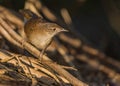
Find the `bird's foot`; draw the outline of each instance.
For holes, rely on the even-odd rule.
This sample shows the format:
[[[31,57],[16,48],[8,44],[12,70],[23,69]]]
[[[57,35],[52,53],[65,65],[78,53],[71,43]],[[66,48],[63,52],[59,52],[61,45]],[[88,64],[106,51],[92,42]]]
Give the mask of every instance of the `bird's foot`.
[[[40,53],[39,56],[39,62],[42,63],[43,57],[43,53]]]

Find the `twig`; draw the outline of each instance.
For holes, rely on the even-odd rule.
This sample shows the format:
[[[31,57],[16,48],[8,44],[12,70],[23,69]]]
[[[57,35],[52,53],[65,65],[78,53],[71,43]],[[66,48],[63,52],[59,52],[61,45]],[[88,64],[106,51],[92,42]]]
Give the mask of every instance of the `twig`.
[[[61,10],[61,14],[66,24],[68,25],[72,24],[72,20],[68,11],[66,8],[62,8]]]
[[[75,38],[72,38],[66,35],[61,33],[59,36],[60,39],[65,42],[76,48],[77,48],[81,47],[82,43],[79,39]]]
[[[120,81],[120,74],[115,72],[115,71],[111,69],[106,66],[99,63],[98,61],[90,59],[85,55],[77,55],[76,57],[80,60],[87,63],[91,66],[107,74],[108,76],[109,77],[113,80],[117,82],[118,84],[119,82],[117,81]]]
[[[19,27],[23,26],[23,22],[20,20],[21,19],[13,14],[16,14],[12,12],[4,7],[0,6],[0,13],[1,11],[0,17],[1,15],[3,19],[4,16],[4,20],[6,18],[8,20],[13,23],[17,26]]]
[[[39,62],[31,57],[29,57],[31,60],[30,60],[33,64],[32,67],[28,61],[26,56],[18,55],[17,54],[13,54],[13,53],[9,52],[10,55],[13,55],[12,57],[17,55],[17,56],[21,56],[21,57],[19,57],[20,61],[22,63],[22,65],[29,67],[29,68],[32,74],[36,76],[39,77],[39,78],[42,77],[42,76],[49,77],[45,75],[46,74],[54,78],[56,80],[59,82],[58,79],[55,77],[56,76],[44,68],[40,66],[37,61]],[[3,52],[0,52],[0,57],[1,59],[5,59],[7,57],[8,58],[9,57],[10,58],[10,57],[4,54]],[[8,62],[13,64],[16,65],[16,63],[14,59]],[[26,74],[28,73],[29,74],[30,73],[29,70],[24,70]],[[42,72],[39,72],[39,71],[42,71]],[[45,73],[44,75],[43,73]],[[42,72],[44,72],[42,73]]]
[[[25,9],[29,9],[33,12],[37,14],[38,16],[42,17],[39,13],[35,6],[35,4],[36,4],[40,5],[38,1],[38,0],[27,0],[25,3]],[[35,2],[37,1],[38,3]]]
[[[21,48],[22,48],[20,44],[13,39],[8,33],[5,29],[4,31],[4,29],[1,25],[0,28],[0,34],[4,36],[8,41]]]
[[[62,55],[67,64],[74,68],[75,68],[75,66],[71,59],[71,58],[75,58],[73,56],[69,55],[68,56],[68,51],[64,46],[60,44],[58,40],[56,39],[57,48],[58,52]],[[78,70],[74,71],[75,74],[78,79],[82,79]]]
[[[97,59],[102,60],[104,62],[111,64],[116,67],[120,69],[120,62],[117,61],[107,56],[103,53],[98,50],[93,48],[86,45],[83,45],[82,48],[83,51],[89,54],[95,56],[93,57],[97,57]]]
[[[46,63],[44,63],[50,67],[59,74],[64,77],[72,84],[76,86],[86,86],[88,85],[84,83],[79,80],[73,76],[61,67],[58,65],[52,62],[52,60],[48,58],[48,57],[44,55],[43,58],[43,62],[44,60],[51,61],[52,65],[50,65]],[[28,43],[24,41],[24,44],[23,41],[23,39],[16,33],[6,24],[4,20],[0,18],[1,25],[4,27],[6,31],[8,31],[11,36],[17,41],[18,41],[21,45],[23,42],[24,47],[24,48],[30,52],[30,53],[36,57],[39,57],[40,52],[38,50]]]

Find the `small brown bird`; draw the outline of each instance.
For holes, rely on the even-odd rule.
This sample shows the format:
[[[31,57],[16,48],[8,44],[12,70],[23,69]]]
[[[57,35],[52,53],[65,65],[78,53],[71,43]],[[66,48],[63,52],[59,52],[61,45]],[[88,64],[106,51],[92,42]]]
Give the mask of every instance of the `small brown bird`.
[[[54,23],[47,22],[47,21],[40,17],[39,17],[34,13],[29,10],[25,9],[27,10],[20,10],[21,14],[24,16],[25,20],[24,31],[27,37],[27,40],[30,42],[39,49],[43,50],[42,51],[40,55],[40,60],[41,60],[44,53],[46,49],[50,44],[54,36],[58,34],[60,32],[68,31],[66,30],[60,26]]]

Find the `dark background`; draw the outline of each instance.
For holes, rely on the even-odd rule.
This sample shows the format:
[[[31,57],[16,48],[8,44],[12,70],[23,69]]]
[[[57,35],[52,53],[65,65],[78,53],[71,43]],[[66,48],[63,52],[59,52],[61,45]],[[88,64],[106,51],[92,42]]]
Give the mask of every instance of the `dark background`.
[[[102,51],[108,55],[109,56],[113,57],[117,59],[120,59],[120,35],[119,33],[120,29],[118,30],[111,26],[111,24],[109,20],[109,18],[105,9],[103,5],[103,4],[102,0],[42,0],[43,4],[45,5],[53,12],[58,16],[61,17],[60,14],[60,9],[62,8],[66,8],[69,12],[71,16],[73,24],[75,28],[75,29],[78,33],[78,34],[81,38],[82,39],[81,35],[87,40],[86,44],[90,44],[89,45]],[[10,9],[14,9],[15,11],[19,11],[19,9],[23,9],[24,8],[25,0],[0,0],[0,4]],[[116,3],[117,3],[116,5],[119,6],[118,4],[119,0],[112,0]]]

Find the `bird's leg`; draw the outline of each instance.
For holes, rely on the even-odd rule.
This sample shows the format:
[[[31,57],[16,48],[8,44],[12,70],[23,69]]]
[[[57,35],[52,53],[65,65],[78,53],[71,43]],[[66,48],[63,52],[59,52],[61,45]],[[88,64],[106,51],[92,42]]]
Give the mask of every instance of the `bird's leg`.
[[[51,39],[47,45],[46,43],[46,45],[42,50],[39,56],[40,63],[41,62],[42,62],[43,55],[45,51],[52,41]]]
[[[42,49],[41,54],[40,52],[39,58],[40,62],[42,62],[42,58],[45,51],[45,49]]]
[[[40,63],[41,61],[42,63],[42,59],[45,51],[47,47],[47,46],[43,49],[42,50],[39,56]]]

